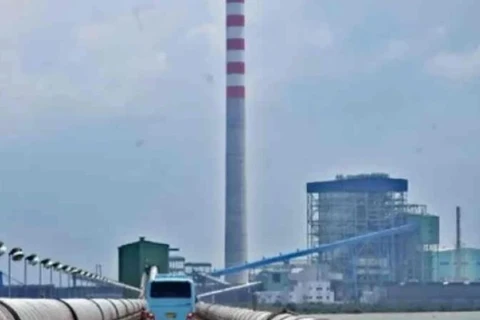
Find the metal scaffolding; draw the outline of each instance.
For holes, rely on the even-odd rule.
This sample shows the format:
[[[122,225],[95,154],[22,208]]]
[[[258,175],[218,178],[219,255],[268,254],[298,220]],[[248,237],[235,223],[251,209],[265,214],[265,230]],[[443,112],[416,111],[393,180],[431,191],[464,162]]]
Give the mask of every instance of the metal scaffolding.
[[[412,215],[419,216],[427,214],[426,206],[407,204],[408,181],[401,179],[393,179],[385,174],[370,174],[372,175],[338,176],[334,181],[317,182],[307,184],[307,244],[309,248],[343,239],[407,224],[411,219]],[[367,290],[387,282],[414,281],[424,281],[429,277],[426,271],[425,262],[425,250],[421,237],[421,232],[411,234],[397,235],[367,242],[352,247],[324,253],[311,257],[311,262],[329,265],[333,272],[341,274],[343,278],[342,282],[350,285],[350,298],[356,298],[359,289]]]

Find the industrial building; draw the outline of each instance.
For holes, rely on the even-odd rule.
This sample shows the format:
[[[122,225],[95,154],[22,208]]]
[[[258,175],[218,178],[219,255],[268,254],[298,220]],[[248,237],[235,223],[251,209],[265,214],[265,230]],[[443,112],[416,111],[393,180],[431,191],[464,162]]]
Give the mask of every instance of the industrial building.
[[[458,205],[456,208],[456,231],[455,248],[444,248],[435,253],[432,253],[433,275],[433,280],[440,282],[480,282],[480,248],[464,247],[462,244],[461,231],[461,209]]]
[[[432,282],[418,283],[409,283],[391,284],[385,287],[384,295],[380,299],[381,302],[393,303],[403,305],[432,306],[448,306],[452,309],[459,308],[477,308],[480,304],[480,249],[462,246],[461,231],[461,211],[459,205],[456,208],[456,233],[455,248],[443,249],[435,252],[431,252],[432,270]]]
[[[310,303],[331,303],[335,302],[335,294],[332,287],[332,281],[326,276],[321,273],[319,275],[317,266],[297,264],[286,264],[282,266],[274,266],[260,272],[256,275],[255,280],[263,282],[263,290],[256,293],[258,302],[262,304],[280,304],[293,303],[297,304]]]
[[[250,270],[250,281],[260,281],[263,285],[256,294],[260,303],[330,303],[342,301],[359,301],[373,303],[385,295],[385,288],[393,284],[408,283],[428,283],[434,281],[439,245],[439,217],[428,212],[427,205],[408,203],[408,180],[394,178],[382,173],[339,176],[333,180],[307,183],[307,220],[307,249],[299,249],[283,254],[212,271],[209,277],[220,277]],[[308,256],[307,261],[297,261]],[[223,285],[219,279],[216,284]]]
[[[439,217],[428,212],[427,205],[408,203],[408,180],[393,178],[386,174],[338,175],[334,180],[307,183],[307,249],[299,250],[214,271],[210,263],[187,262],[185,257],[168,255],[172,250],[169,245],[147,241],[141,237],[140,241],[119,247],[120,281],[136,286],[146,265],[156,265],[160,272],[185,273],[195,278],[198,293],[225,288],[236,283],[223,280],[218,277],[250,271],[249,281],[253,282],[260,281],[263,286],[254,288],[259,303],[273,304],[278,303],[332,303],[351,301],[370,303],[401,298],[408,302],[410,297],[406,293],[415,286],[419,290],[429,290],[439,284],[462,281],[467,283],[480,280],[480,249],[460,248],[460,213],[457,207],[457,244],[454,250],[439,250]],[[247,298],[252,292],[245,290],[239,293],[233,292],[214,298],[227,301]],[[420,293],[414,300],[418,302],[423,297]],[[441,287],[443,293],[454,289]],[[427,300],[435,298],[434,289]],[[235,277],[224,277],[228,279],[239,279]]]
[[[434,260],[439,244],[439,217],[429,213],[425,205],[412,204],[407,202],[408,184],[407,179],[394,179],[385,174],[375,173],[345,176],[339,175],[334,180],[307,183],[307,249],[291,251],[291,252],[210,272],[210,276],[219,277],[249,270],[254,272],[250,279],[263,282],[263,292],[256,293],[260,301],[294,302],[303,303],[345,301],[372,301],[377,300],[382,287],[395,283],[425,283],[433,280]],[[296,260],[309,256],[308,260],[300,263]],[[313,294],[312,290],[317,290],[319,294]],[[254,270],[263,269],[259,274]]]
[[[344,291],[356,295],[361,291],[367,291],[388,282],[415,281],[430,281],[433,275],[432,252],[438,251],[439,237],[439,217],[429,214],[425,205],[409,204],[407,200],[408,180],[391,178],[386,174],[362,174],[344,176],[338,175],[335,180],[307,183],[307,243],[310,248],[340,240],[412,223],[418,224],[418,230],[414,233],[400,234],[368,242],[361,242],[356,245],[327,252],[312,257],[311,263],[328,266],[331,272],[341,275]]]
[[[207,274],[211,272],[212,270],[212,264],[208,262],[189,262],[185,263],[185,272],[187,275],[191,275],[195,273],[202,273]]]
[[[140,237],[138,241],[120,246],[118,249],[119,265],[119,281],[126,284],[137,287],[141,287],[141,278],[144,271],[147,266],[157,266],[159,273],[169,273],[169,257],[170,247],[168,244],[152,242],[145,239],[145,237]]]
[[[458,250],[454,248],[448,249],[442,249],[437,252],[432,254],[433,268],[433,280],[440,282],[480,282],[480,248],[473,248],[463,247]],[[459,262],[459,266],[457,268],[457,261]]]
[[[179,256],[170,256],[169,259],[169,273],[176,274],[181,274],[185,273],[185,265],[186,261],[185,257]]]
[[[168,244],[149,241],[144,237],[140,237],[138,241],[120,246],[118,249],[119,265],[119,281],[126,284],[139,287],[141,282],[142,275],[149,266],[156,266],[159,273],[187,274],[197,280],[201,284],[205,284],[205,277],[200,276],[212,272],[212,264],[207,262],[188,262],[186,258],[176,253],[173,256],[172,252],[178,252],[179,248],[173,248]]]
[[[207,262],[187,262],[186,258],[181,256],[169,256],[169,272],[171,273],[186,274],[192,276],[199,273],[202,274],[209,274],[212,270],[212,264]]]

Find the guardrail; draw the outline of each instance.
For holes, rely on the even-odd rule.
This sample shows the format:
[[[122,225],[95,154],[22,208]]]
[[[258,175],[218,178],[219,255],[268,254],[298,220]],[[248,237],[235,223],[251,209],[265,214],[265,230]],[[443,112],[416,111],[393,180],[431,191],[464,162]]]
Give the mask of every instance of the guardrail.
[[[88,320],[136,320],[140,318],[142,308],[145,307],[145,301],[137,299],[60,299],[15,299],[5,298],[0,300],[0,320]]]
[[[198,303],[196,307],[196,312],[202,320],[208,320],[301,320],[326,320],[328,319],[317,315],[300,315],[291,313],[285,310],[278,312],[253,311],[249,309],[229,307],[220,305],[202,303]]]

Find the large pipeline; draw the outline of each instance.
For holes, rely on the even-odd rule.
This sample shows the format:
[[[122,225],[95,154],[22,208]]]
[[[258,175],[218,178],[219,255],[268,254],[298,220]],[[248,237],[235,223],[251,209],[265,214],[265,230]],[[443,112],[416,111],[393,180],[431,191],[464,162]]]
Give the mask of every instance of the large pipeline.
[[[0,300],[0,320],[100,320],[136,320],[140,319],[141,312],[145,305],[145,301],[138,299],[35,299],[13,299],[5,298]]]
[[[148,285],[148,283],[154,279],[158,273],[158,268],[155,266],[151,266],[146,269],[142,274],[141,280],[140,287],[139,299],[145,299],[145,291]]]
[[[317,315],[303,315],[293,314],[286,311],[276,312],[254,311],[249,309],[229,307],[220,305],[202,303],[198,303],[196,307],[196,312],[201,319],[210,320],[301,320],[324,320],[328,319]]]

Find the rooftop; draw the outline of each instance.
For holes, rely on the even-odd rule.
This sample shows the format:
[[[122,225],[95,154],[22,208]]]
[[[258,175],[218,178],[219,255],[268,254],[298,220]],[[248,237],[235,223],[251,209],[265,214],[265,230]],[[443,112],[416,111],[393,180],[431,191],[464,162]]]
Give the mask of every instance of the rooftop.
[[[160,246],[168,246],[169,248],[169,244],[168,244],[157,242],[150,241],[145,239],[145,237],[141,236],[138,241],[133,242],[121,245],[119,248],[122,248],[128,246],[137,245],[141,243],[145,243],[152,244]]]
[[[345,175],[337,175],[335,180],[312,182],[307,183],[307,193],[322,193],[345,192],[349,193],[372,192],[408,192],[408,180],[404,179],[390,178],[388,174],[380,173],[373,173],[371,174]]]

